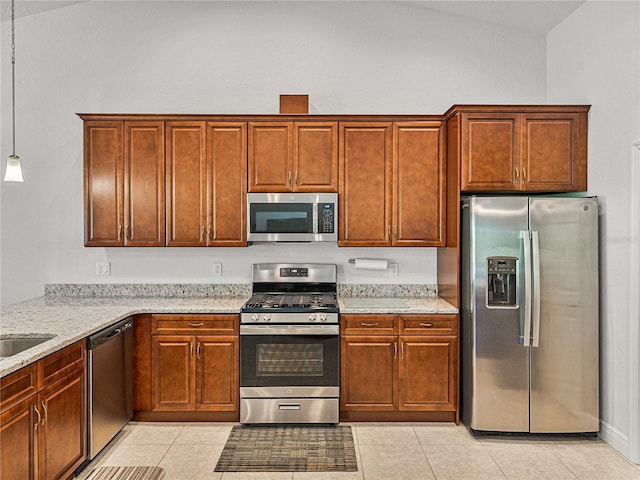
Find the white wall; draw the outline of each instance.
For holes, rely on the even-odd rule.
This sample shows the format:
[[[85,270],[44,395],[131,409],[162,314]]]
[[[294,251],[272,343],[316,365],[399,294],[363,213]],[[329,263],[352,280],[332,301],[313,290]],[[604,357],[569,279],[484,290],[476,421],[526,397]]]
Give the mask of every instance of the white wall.
[[[83,248],[82,123],[75,112],[151,113],[277,113],[280,93],[309,93],[311,113],[443,113],[452,103],[542,103],[545,98],[545,37],[487,24],[398,2],[108,2],[94,1],[16,19],[17,153],[23,158],[25,184],[2,184],[2,304],[41,295],[45,283],[72,282],[250,282],[250,262],[293,259],[341,262],[340,283],[435,283],[436,265],[433,249],[360,249],[307,245],[284,249],[278,246],[208,249],[115,249]],[[354,256],[381,256],[399,263],[400,276],[351,270],[345,260]],[[10,152],[10,71],[2,68],[2,163]],[[95,277],[96,261],[112,261],[112,277]],[[3,21],[1,59],[9,59],[9,24]],[[210,276],[212,261],[223,261],[223,277]]]
[[[587,2],[547,36],[547,97],[549,102],[591,104],[589,131],[589,191],[601,199],[601,434],[608,442],[637,462],[640,451],[631,452],[630,439],[637,428],[640,399],[630,389],[632,372],[638,373],[638,365],[632,365],[630,360],[637,357],[637,337],[634,345],[629,341],[632,323],[640,320],[632,317],[631,306],[639,293],[629,291],[631,247],[638,248],[638,239],[632,239],[630,215],[639,213],[638,205],[630,206],[632,169],[633,156],[632,145],[640,140],[640,2]]]

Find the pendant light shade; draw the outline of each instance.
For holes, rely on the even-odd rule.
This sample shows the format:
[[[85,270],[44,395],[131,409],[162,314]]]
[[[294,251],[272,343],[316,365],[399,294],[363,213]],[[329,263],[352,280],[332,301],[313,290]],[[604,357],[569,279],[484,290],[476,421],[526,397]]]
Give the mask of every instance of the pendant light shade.
[[[21,162],[20,157],[14,155],[10,155],[7,160],[7,166],[4,178],[4,182],[22,182],[24,181],[22,173]]]
[[[24,182],[23,178],[20,157],[15,154],[15,7],[14,0],[12,0],[11,5],[11,53],[12,75],[12,130],[13,152],[7,159],[7,167],[4,179],[7,182]]]

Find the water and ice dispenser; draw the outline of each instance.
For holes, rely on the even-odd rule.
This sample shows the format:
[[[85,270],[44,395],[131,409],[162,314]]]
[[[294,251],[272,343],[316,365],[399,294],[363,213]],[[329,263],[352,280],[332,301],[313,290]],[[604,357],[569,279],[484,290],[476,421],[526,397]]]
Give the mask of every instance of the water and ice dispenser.
[[[517,307],[516,298],[516,265],[517,257],[487,257],[487,306],[492,307]]]

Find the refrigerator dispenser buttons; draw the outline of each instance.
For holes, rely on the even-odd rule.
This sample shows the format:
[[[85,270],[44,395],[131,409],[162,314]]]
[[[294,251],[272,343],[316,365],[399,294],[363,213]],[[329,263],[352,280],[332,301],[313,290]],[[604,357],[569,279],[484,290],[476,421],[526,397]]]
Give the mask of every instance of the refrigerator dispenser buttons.
[[[487,257],[487,307],[517,307],[516,300],[516,257]]]

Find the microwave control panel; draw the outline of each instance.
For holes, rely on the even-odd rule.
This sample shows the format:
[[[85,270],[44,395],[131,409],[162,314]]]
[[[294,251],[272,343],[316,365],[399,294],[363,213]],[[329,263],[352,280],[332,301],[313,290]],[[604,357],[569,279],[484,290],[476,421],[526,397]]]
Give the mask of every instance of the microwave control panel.
[[[318,204],[319,209],[318,228],[318,233],[334,233],[334,226],[335,220],[334,209],[334,205],[335,204],[331,203]]]

